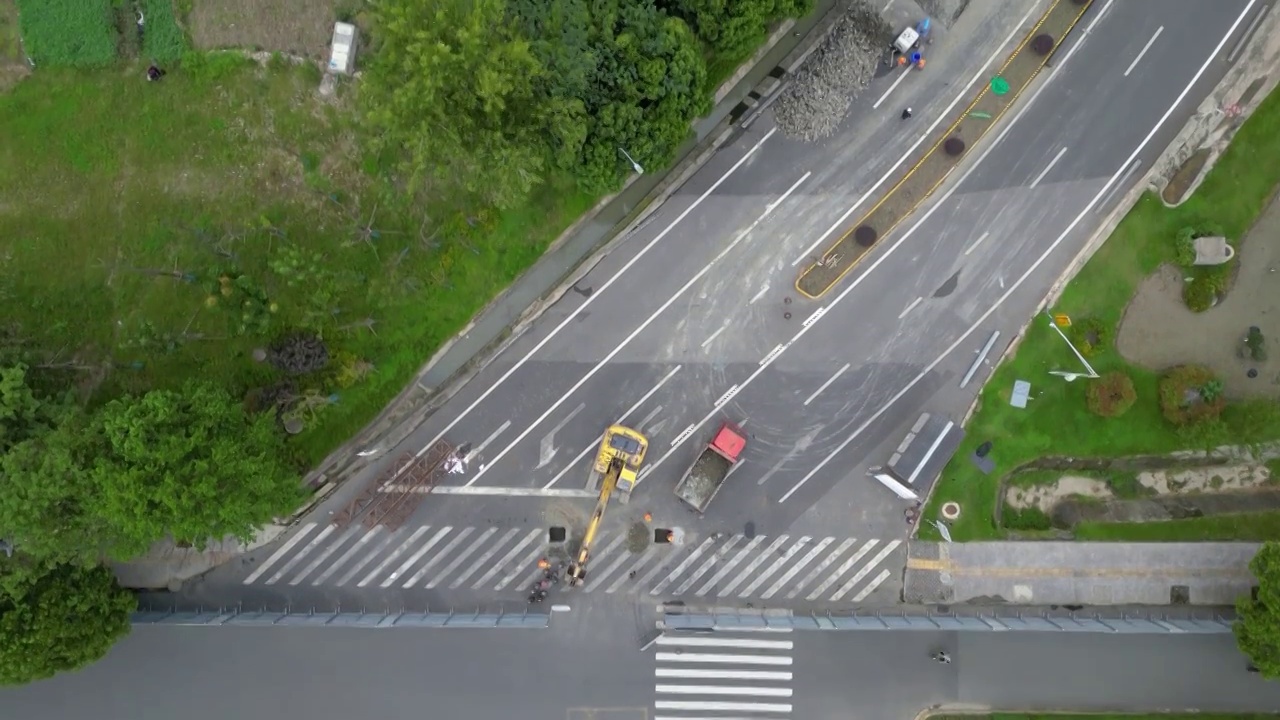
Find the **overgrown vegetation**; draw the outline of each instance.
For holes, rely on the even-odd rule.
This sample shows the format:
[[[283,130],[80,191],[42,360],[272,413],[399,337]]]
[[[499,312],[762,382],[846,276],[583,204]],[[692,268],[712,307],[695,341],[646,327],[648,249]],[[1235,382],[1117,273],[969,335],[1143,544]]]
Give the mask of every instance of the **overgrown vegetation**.
[[[1270,678],[1280,678],[1280,542],[1266,542],[1250,563],[1250,569],[1258,583],[1256,593],[1239,599],[1237,603],[1238,618],[1233,629],[1239,646],[1263,676]]]
[[[960,502],[964,512],[949,531],[956,540],[994,539],[1004,534],[994,520],[1000,476],[1025,463],[1041,456],[1104,457],[1161,453],[1225,441],[1247,445],[1280,438],[1280,404],[1264,399],[1224,404],[1218,422],[1193,422],[1178,429],[1160,412],[1160,374],[1128,363],[1115,352],[1101,352],[1090,362],[1100,374],[1120,371],[1131,377],[1138,401],[1121,419],[1102,419],[1088,410],[1085,383],[1068,383],[1047,375],[1050,370],[1079,371],[1078,362],[1043,318],[1034,319],[1015,355],[999,366],[980,396],[981,405],[967,429],[967,438],[939,480],[925,517],[937,518],[942,502]],[[1272,93],[1252,115],[1194,195],[1177,208],[1166,209],[1154,195],[1145,195],[1066,289],[1054,311],[1082,318],[1096,318],[1113,338],[1123,312],[1141,280],[1168,262],[1175,262],[1177,230],[1187,227],[1214,227],[1227,237],[1242,237],[1280,184],[1280,164],[1256,162],[1259,157],[1280,157],[1280,93]],[[1008,402],[1015,379],[1035,378],[1036,403],[1025,411],[1011,407]],[[990,441],[996,470],[987,476],[976,469],[966,458],[978,445]],[[1210,527],[1230,521],[1218,517],[1163,523],[1169,529]],[[936,539],[937,531],[925,523],[920,535]],[[1221,395],[1203,404],[1219,407]]]
[[[1119,417],[1129,410],[1138,399],[1132,381],[1127,374],[1115,370],[1090,381],[1086,394],[1089,410],[1095,414],[1105,418],[1114,418]]]
[[[18,0],[22,33],[27,53],[39,67],[99,67],[115,61],[118,41],[112,20],[113,8],[112,0]]]

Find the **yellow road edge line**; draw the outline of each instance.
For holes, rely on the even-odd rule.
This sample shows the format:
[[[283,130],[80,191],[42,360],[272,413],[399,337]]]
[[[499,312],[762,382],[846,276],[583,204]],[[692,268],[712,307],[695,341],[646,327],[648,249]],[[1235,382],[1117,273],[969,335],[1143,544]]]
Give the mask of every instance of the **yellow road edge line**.
[[[969,115],[990,90],[989,82],[938,139],[891,189],[825,250],[821,257],[825,259],[849,237],[864,221],[878,210],[938,149]],[[799,275],[794,284],[795,290],[806,299],[817,300],[826,295],[848,275],[882,240],[890,235],[907,218],[914,214],[945,181],[959,164],[950,169],[900,218],[883,233],[880,238],[836,277],[817,295],[808,294],[800,285],[808,274],[821,266],[816,263],[811,264]],[[1018,100],[1027,87],[1031,85],[1092,4],[1085,4],[1029,79],[1020,87],[1002,110],[994,116],[973,142],[975,147]],[[1002,75],[1012,62],[1025,50],[1040,28],[1063,0],[1055,0],[997,71],[996,76]]]
[[[1049,567],[1006,567],[958,566],[944,560],[909,558],[906,569],[913,570],[944,572],[957,576],[1026,578],[1043,577],[1078,577],[1082,578],[1101,577],[1135,577],[1139,578],[1188,576],[1250,579],[1252,575],[1245,569],[1212,567],[1206,568],[1173,567],[1165,568],[1071,568]]]

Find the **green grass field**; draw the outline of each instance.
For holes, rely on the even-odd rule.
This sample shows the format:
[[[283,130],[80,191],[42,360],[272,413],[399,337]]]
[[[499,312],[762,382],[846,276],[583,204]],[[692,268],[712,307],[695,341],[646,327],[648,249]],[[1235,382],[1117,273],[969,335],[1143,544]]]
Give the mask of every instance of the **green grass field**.
[[[1034,318],[1014,356],[1001,364],[981,393],[981,404],[967,428],[966,440],[940,478],[926,517],[938,517],[942,502],[960,502],[963,516],[950,529],[955,540],[985,540],[1004,536],[994,520],[999,479],[1024,463],[1042,456],[1099,457],[1160,453],[1181,449],[1185,444],[1157,407],[1157,373],[1129,365],[1110,347],[1089,360],[1101,375],[1115,369],[1131,374],[1139,401],[1120,419],[1103,419],[1086,409],[1086,380],[1067,383],[1046,373],[1052,370],[1082,371],[1077,360],[1043,315]],[[1115,335],[1122,313],[1141,280],[1174,257],[1174,237],[1180,227],[1216,224],[1231,238],[1240,238],[1266,205],[1280,181],[1280,163],[1258,162],[1258,158],[1280,157],[1280,93],[1272,93],[1244,125],[1225,154],[1192,198],[1176,209],[1166,209],[1154,195],[1145,195],[1066,289],[1053,312],[1069,314],[1073,319],[1096,318]],[[1082,528],[1081,536],[1096,539],[1256,539],[1276,528],[1276,517],[1176,521],[1145,527],[1139,524]],[[1280,414],[1272,404],[1229,408],[1223,417],[1234,443],[1254,443],[1280,437]],[[978,472],[967,457],[983,441],[992,441],[996,470],[988,476]],[[1034,400],[1026,411],[1011,407],[1008,402],[1014,379],[1032,379]],[[927,524],[920,529],[923,538],[937,539],[937,531]]]

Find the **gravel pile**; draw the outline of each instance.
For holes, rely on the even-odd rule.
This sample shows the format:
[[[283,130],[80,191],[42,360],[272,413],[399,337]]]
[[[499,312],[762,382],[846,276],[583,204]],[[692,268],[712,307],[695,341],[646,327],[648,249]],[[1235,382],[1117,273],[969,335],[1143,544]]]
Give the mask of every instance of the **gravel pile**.
[[[847,10],[821,45],[796,73],[792,81],[774,105],[776,123],[785,135],[806,141],[812,141],[832,135],[845,116],[853,98],[867,86],[885,57],[894,36],[893,30],[881,16],[861,0],[856,0]]]

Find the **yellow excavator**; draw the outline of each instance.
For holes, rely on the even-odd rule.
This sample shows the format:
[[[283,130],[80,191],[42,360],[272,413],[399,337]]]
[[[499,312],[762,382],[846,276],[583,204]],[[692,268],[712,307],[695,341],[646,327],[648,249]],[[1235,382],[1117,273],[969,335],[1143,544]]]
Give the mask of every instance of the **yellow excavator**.
[[[613,425],[606,430],[592,468],[593,474],[602,476],[598,500],[583,537],[581,545],[576,557],[567,567],[568,587],[582,586],[586,576],[586,565],[590,557],[591,549],[611,497],[616,490],[619,494],[621,503],[626,504],[637,481],[638,471],[647,451],[649,442],[645,436],[637,431],[621,425]]]

